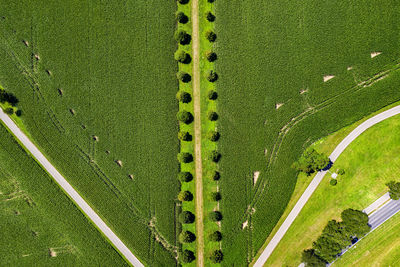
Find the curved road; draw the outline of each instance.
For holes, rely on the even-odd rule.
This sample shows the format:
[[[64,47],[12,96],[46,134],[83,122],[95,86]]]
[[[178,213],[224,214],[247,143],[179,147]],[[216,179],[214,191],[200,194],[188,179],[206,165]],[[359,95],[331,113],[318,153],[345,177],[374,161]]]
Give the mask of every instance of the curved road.
[[[263,266],[276,247],[298,215],[309,199],[327,172],[326,171],[322,171],[317,173],[317,174],[306,189],[289,214],[285,220],[255,263],[254,266],[259,267]],[[333,163],[340,155],[350,144],[353,141],[361,134],[369,128],[378,123],[395,115],[400,114],[400,105],[395,107],[381,113],[367,120],[361,124],[342,140],[342,142],[337,146],[329,157]]]
[[[0,118],[3,123],[23,145],[41,165],[54,179],[65,192],[97,227],[109,240],[113,245],[126,259],[130,263],[134,266],[144,266],[132,253],[126,246],[114,233],[98,215],[78,193],[56,169],[45,157],[39,150],[19,128],[0,107]]]

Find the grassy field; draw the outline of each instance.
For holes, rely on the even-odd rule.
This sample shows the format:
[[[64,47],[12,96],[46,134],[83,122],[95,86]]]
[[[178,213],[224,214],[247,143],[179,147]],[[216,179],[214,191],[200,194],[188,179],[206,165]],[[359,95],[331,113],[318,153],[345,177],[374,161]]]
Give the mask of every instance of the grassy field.
[[[243,265],[251,261],[281,216],[293,192],[296,182],[296,172],[289,167],[299,156],[304,148],[320,138],[356,121],[364,116],[400,99],[398,61],[400,54],[397,29],[398,4],[394,1],[370,1],[362,3],[308,0],[304,2],[282,1],[258,1],[227,2],[216,1],[216,32],[218,37],[216,69],[220,76],[218,83],[219,100],[218,107],[220,118],[218,125],[222,137],[218,146],[223,156],[220,167],[222,177],[220,185],[224,196],[221,202],[221,208],[224,214],[222,229],[224,236],[223,248],[225,257],[224,264],[229,265],[236,264]],[[258,170],[261,174],[254,186],[253,175]],[[334,79],[324,82],[323,76],[334,75]],[[371,52],[383,52],[378,56],[371,59]],[[249,227],[241,229],[245,221]]]
[[[83,216],[81,212],[64,193],[52,179],[19,145],[1,124],[0,129],[0,184],[0,226],[2,230],[0,252],[0,260],[3,266],[56,266],[60,265],[77,266],[96,266],[100,265],[119,266],[128,266],[123,259],[93,225]]]
[[[386,182],[396,179],[400,173],[400,161],[396,156],[400,146],[400,138],[392,134],[400,129],[400,116],[397,115],[372,127],[355,140],[335,162],[333,169],[342,168],[347,172],[338,178],[338,184],[334,187],[329,184],[329,175],[323,180],[276,249],[267,262],[267,266],[281,266],[285,265],[296,266],[300,263],[301,252],[312,245],[313,241],[318,237],[329,219],[339,219],[341,211],[347,208],[363,209],[373,202],[387,191]],[[332,151],[338,140],[349,129],[344,129],[316,143],[316,149],[328,153]],[[302,174],[299,179],[303,179]]]
[[[172,55],[177,47],[174,39],[176,2],[147,1],[140,3],[132,1],[68,1],[64,2],[10,1],[3,1],[0,13],[0,84],[20,99],[19,107],[23,110],[22,121],[30,135],[57,168],[103,218],[121,239],[143,263],[153,266],[165,264],[171,266],[175,264],[175,251],[178,246],[176,237],[179,226],[175,222],[177,203],[176,199],[180,186],[176,178],[179,168],[176,156],[179,151],[179,143],[177,138],[178,124],[175,116],[179,108],[175,98],[177,87],[176,72],[178,67]]]

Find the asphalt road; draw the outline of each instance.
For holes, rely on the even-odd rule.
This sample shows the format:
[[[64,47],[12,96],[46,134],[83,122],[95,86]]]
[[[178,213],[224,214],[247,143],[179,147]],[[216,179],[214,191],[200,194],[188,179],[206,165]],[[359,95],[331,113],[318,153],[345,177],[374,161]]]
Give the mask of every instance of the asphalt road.
[[[388,203],[381,207],[369,216],[369,225],[371,226],[371,230],[375,229],[379,226],[398,212],[400,211],[400,200],[389,200]]]
[[[97,227],[110,241],[117,250],[134,266],[144,266],[115,234],[98,215],[78,193],[45,157],[39,150],[19,128],[0,107],[0,119],[13,134],[42,166],[54,179],[64,191]]]
[[[289,228],[296,218],[311,196],[322,180],[326,173],[326,171],[322,171],[317,174],[306,189],[289,214],[285,220],[261,254],[254,265],[256,267],[260,267],[264,265]],[[351,143],[355,139],[366,130],[376,124],[395,115],[400,114],[400,105],[380,113],[362,123],[357,127],[348,135],[344,138],[338,146],[337,146],[329,157],[333,163],[340,155]]]

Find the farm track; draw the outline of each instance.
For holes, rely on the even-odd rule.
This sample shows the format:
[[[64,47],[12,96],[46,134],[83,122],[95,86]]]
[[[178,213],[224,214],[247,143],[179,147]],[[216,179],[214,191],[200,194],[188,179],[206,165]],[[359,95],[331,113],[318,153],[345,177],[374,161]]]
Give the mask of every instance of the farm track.
[[[195,170],[196,192],[196,221],[197,243],[197,266],[204,266],[204,235],[203,231],[204,227],[203,222],[204,217],[203,210],[203,192],[201,146],[201,115],[200,92],[200,79],[199,52],[200,48],[199,31],[199,5],[198,0],[192,0],[192,45],[193,67],[193,92],[194,114],[194,128],[195,150]]]

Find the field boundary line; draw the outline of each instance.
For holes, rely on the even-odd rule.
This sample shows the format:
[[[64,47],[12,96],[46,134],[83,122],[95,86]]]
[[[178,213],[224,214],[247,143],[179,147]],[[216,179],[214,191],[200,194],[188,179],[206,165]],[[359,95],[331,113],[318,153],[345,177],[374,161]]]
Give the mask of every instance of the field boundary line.
[[[144,266],[133,254],[111,229],[107,225],[100,217],[79,194],[46,158],[43,154],[23,132],[9,116],[5,114],[1,108],[0,110],[0,119],[6,127],[13,135],[40,165],[50,175],[69,197],[93,223],[98,229],[110,242],[117,251],[131,264],[136,267],[140,267]]]

